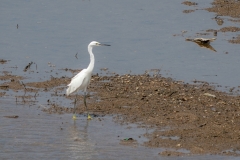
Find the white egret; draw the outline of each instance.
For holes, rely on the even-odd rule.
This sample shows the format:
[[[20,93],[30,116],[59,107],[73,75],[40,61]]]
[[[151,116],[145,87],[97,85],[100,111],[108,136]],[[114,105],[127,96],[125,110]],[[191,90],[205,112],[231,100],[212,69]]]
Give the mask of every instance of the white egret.
[[[94,63],[95,59],[92,50],[94,46],[109,46],[111,45],[104,44],[98,43],[100,42],[92,41],[88,46],[88,51],[90,55],[90,62],[87,68],[81,71],[76,75],[72,78],[70,84],[67,85],[68,87],[66,91],[67,96],[71,94],[76,92],[76,96],[74,106],[74,112],[73,119],[76,119],[76,115],[75,113],[76,109],[77,97],[77,92],[80,90],[84,91],[84,105],[85,105],[88,117],[88,119],[91,119],[91,117],[88,112],[86,101],[86,97],[87,87],[89,85],[91,78],[92,72],[94,67]]]

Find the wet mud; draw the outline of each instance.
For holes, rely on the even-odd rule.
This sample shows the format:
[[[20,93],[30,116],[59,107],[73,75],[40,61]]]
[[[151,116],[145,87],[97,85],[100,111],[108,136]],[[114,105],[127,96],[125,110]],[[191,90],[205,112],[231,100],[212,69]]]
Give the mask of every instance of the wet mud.
[[[223,0],[214,0],[212,3],[212,7],[205,9],[209,11],[210,12],[214,12],[218,14],[216,15],[224,16],[228,16],[234,18],[240,18],[240,2],[235,0],[221,1]]]
[[[190,6],[192,6],[199,5],[195,2],[185,1],[183,2],[182,3],[182,4]]]
[[[223,25],[225,21],[230,21],[235,23],[235,26],[231,26],[223,27],[219,29],[215,28],[207,30],[205,31],[214,33],[212,35],[216,36],[217,34],[217,32],[235,32],[237,33],[236,36],[235,36],[228,40],[229,43],[238,44],[240,44],[240,36],[239,34],[240,28],[238,27],[240,22],[239,17],[240,19],[240,3],[239,1],[231,0],[225,1],[219,0],[215,0],[211,3],[212,5],[212,7],[206,8],[201,8],[197,6],[199,5],[195,2],[185,1],[181,3],[185,5],[186,5],[192,8],[193,9],[185,10],[184,9],[183,13],[190,13],[195,11],[196,10],[205,10],[207,11],[216,13],[216,16],[212,18],[218,25],[218,26],[222,26]]]
[[[185,153],[183,152],[176,153],[173,151],[165,151],[159,155],[168,155],[201,154],[239,155],[239,151],[240,145],[239,141],[240,137],[240,96],[233,94],[239,91],[238,88],[232,90],[232,94],[219,91],[208,83],[197,80],[190,84],[163,77],[158,73],[147,73],[140,75],[132,75],[128,74],[124,75],[112,74],[101,76],[96,74],[92,76],[91,82],[88,88],[89,93],[87,99],[89,111],[94,117],[109,115],[115,115],[115,121],[122,124],[133,123],[139,124],[139,127],[154,128],[155,131],[144,135],[150,140],[143,144],[148,147],[161,147],[179,150],[183,149],[189,151]],[[75,94],[68,97],[65,94],[66,86],[70,81],[71,77],[52,77],[48,80],[40,82],[34,82],[22,83],[23,77],[13,75],[9,74],[2,75],[0,79],[4,81],[0,86],[8,86],[7,89],[18,93],[22,92],[24,95],[16,95],[16,103],[34,105],[38,105],[45,112],[52,114],[57,114],[72,113]],[[79,93],[76,113],[85,115],[85,108],[82,102],[83,98]],[[40,92],[47,93],[51,95],[45,103],[43,108],[38,102],[38,98],[41,96]],[[54,97],[72,101],[71,106],[64,106],[60,101],[52,100]],[[132,140],[122,140],[119,144],[135,146],[138,142]],[[1,96],[8,96],[4,89],[0,87],[1,91]],[[16,118],[12,115],[5,115],[9,118]],[[66,72],[73,71],[67,69]]]

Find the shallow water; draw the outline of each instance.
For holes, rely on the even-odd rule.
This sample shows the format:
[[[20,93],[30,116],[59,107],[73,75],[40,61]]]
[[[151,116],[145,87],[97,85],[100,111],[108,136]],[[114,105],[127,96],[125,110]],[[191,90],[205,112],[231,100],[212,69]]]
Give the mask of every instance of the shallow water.
[[[184,5],[179,2],[165,0],[160,2],[156,0],[146,1],[126,1],[126,0],[115,2],[109,0],[99,1],[76,1],[78,0],[66,1],[61,0],[55,1],[5,1],[1,1],[0,12],[0,16],[1,20],[0,25],[1,34],[0,43],[1,58],[11,60],[12,66],[16,66],[22,69],[31,61],[36,63],[38,71],[38,77],[46,76],[46,71],[49,67],[59,69],[65,68],[78,69],[85,68],[89,62],[89,56],[87,53],[87,46],[90,41],[95,40],[113,45],[110,47],[99,47],[94,49],[96,61],[94,73],[99,73],[101,68],[109,68],[109,71],[125,74],[126,73],[139,73],[141,74],[150,69],[161,69],[161,74],[184,81],[189,82],[195,79],[218,83],[219,85],[235,87],[239,85],[240,73],[238,66],[240,59],[238,45],[229,43],[226,41],[237,33],[218,33],[217,40],[212,43],[217,52],[202,48],[191,42],[186,42],[184,38],[195,38],[197,33],[204,33],[208,29],[219,29],[226,26],[236,26],[237,24],[226,20],[222,26],[218,26],[213,18],[217,16],[202,9],[210,6],[210,0],[196,0],[198,7]],[[183,13],[183,10],[192,9],[199,9],[189,14]],[[213,35],[202,36],[212,38]],[[182,36],[182,31],[188,31]],[[77,53],[78,59],[74,58]]]
[[[117,125],[113,122],[111,117],[100,117],[88,122],[85,117],[78,117],[78,120],[74,121],[71,118],[72,115],[67,114],[61,115],[52,115],[44,113],[39,108],[36,112],[37,108],[18,105],[13,104],[9,101],[8,103],[2,105],[0,114],[1,124],[1,141],[0,145],[1,151],[0,158],[13,159],[70,159],[103,159],[106,157],[113,159],[121,154],[121,157],[131,158],[139,155],[133,152],[144,152],[145,158],[148,156],[153,155],[157,156],[156,151],[139,146],[131,147],[127,147],[123,145],[119,145],[120,140],[129,137],[136,139],[140,143],[147,139],[142,136],[139,138],[138,136],[145,133],[145,129],[137,128],[133,125],[131,129],[126,129],[126,126]],[[7,118],[3,116],[13,115],[19,115],[19,118]]]
[[[217,83],[224,86],[238,87],[240,72],[238,68],[239,61],[238,46],[227,42],[234,34],[230,33],[218,33],[217,40],[211,44],[217,51],[216,53],[199,47],[193,43],[184,41],[189,37],[194,38],[197,32],[203,32],[207,29],[217,29],[235,24],[227,20],[222,26],[218,26],[212,18],[216,16],[202,9],[186,15],[182,10],[195,8],[183,5],[179,2],[165,0],[160,2],[156,0],[144,1],[128,1],[124,0],[114,2],[109,0],[97,1],[93,0],[89,1],[66,1],[60,0],[56,1],[11,1],[3,0],[0,6],[0,28],[1,32],[0,41],[0,51],[2,59],[10,60],[8,63],[1,65],[1,71],[8,71],[16,75],[28,77],[23,82],[45,80],[51,77],[72,76],[70,72],[60,70],[65,68],[78,69],[84,68],[90,63],[86,45],[93,40],[108,43],[112,47],[99,47],[94,49],[96,60],[94,73],[106,73],[100,68],[109,68],[109,71],[124,74],[128,73],[141,74],[150,69],[161,69],[161,74],[189,82],[195,79]],[[120,140],[129,137],[136,139],[140,144],[147,139],[143,135],[146,131],[135,126],[130,129],[125,129],[130,126],[122,126],[113,122],[111,117],[103,117],[101,121],[97,119],[88,122],[85,117],[81,117],[74,123],[68,114],[60,115],[43,113],[39,104],[32,106],[17,105],[12,102],[16,100],[8,97],[1,97],[0,118],[1,122],[0,131],[0,159],[53,159],[146,159],[150,157],[154,159],[239,159],[234,157],[211,156],[175,157],[169,158],[161,157],[157,154],[165,149],[152,149],[141,146],[127,146],[119,144]],[[38,99],[40,103],[45,102],[50,95],[44,92],[39,94]],[[199,8],[210,6],[210,2],[206,0],[196,0],[199,4]],[[62,106],[69,106],[70,100],[58,98],[51,101],[62,102]],[[24,68],[30,61],[34,62],[29,71],[23,72]],[[3,117],[7,115],[17,115],[20,117],[15,119]],[[8,95],[21,95],[24,93],[13,93],[8,90]],[[181,36],[183,30],[189,31]],[[203,37],[214,37],[211,35]]]
[[[0,140],[0,158],[3,159],[99,159],[97,160],[106,159],[158,159],[175,160],[196,159],[200,160],[207,159],[218,159],[222,160],[229,159],[239,159],[235,157],[213,156],[209,155],[205,156],[168,157],[162,157],[157,154],[165,150],[162,148],[147,148],[142,146],[142,143],[147,140],[143,135],[152,131],[146,131],[146,128],[138,128],[137,125],[132,124],[126,125],[121,125],[113,122],[111,117],[107,117],[107,116],[95,118],[88,122],[85,117],[79,117],[75,122],[71,118],[72,114],[65,114],[61,115],[57,114],[48,114],[41,111],[41,108],[31,107],[15,104],[9,99],[5,99],[4,103],[1,100],[0,119],[1,123],[0,130],[1,139]],[[131,145],[120,144],[124,138],[133,138],[138,142]],[[18,118],[8,118],[3,116],[18,115]],[[188,152],[184,150],[179,150],[179,152]]]

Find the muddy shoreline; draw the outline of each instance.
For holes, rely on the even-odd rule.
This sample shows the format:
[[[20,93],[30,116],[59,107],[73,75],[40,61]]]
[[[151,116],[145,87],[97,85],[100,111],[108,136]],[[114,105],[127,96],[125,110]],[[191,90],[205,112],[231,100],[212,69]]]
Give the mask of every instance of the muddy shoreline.
[[[130,75],[130,74],[123,75],[113,74],[107,76],[93,75],[88,90],[90,94],[87,99],[90,113],[95,117],[109,115],[119,115],[115,117],[116,123],[138,123],[141,127],[152,128],[156,129],[153,133],[145,134],[150,140],[143,145],[149,147],[160,147],[176,149],[176,150],[183,149],[190,151],[187,153],[168,151],[159,154],[168,156],[173,155],[208,154],[233,155],[239,156],[239,151],[240,145],[239,141],[240,137],[240,95],[232,95],[217,90],[206,82],[195,81],[195,84],[189,84],[163,77],[159,73],[155,74]],[[40,92],[47,93],[51,93],[51,95],[44,105],[43,111],[52,114],[56,114],[73,113],[73,108],[69,106],[64,106],[60,103],[66,99],[70,99],[73,103],[74,99],[74,95],[66,97],[65,92],[66,86],[70,81],[70,77],[51,78],[48,80],[40,82],[35,82],[23,83],[24,77],[17,76],[9,74],[4,74],[0,79],[5,81],[1,86],[1,96],[8,96],[4,90],[11,90],[17,93],[24,92],[24,96],[15,96],[16,103],[27,105],[39,105],[37,100]],[[77,114],[85,114],[85,109],[82,103],[82,96],[80,93],[78,97]],[[61,101],[52,101],[53,97],[61,99]],[[74,70],[65,70],[69,72]]]
[[[159,71],[137,75],[132,74],[120,75],[114,73],[103,75],[93,74],[90,85],[88,88],[89,94],[87,99],[89,111],[94,118],[104,117],[106,115],[113,115],[116,122],[121,124],[135,123],[142,127],[147,129],[151,128],[156,131],[144,135],[150,140],[142,145],[147,147],[162,148],[170,149],[159,153],[161,156],[180,156],[206,154],[240,156],[240,99],[239,92],[240,86],[235,86],[235,88],[230,88],[229,93],[220,91],[207,82],[199,81],[195,80],[192,84],[186,83],[162,76]],[[31,82],[25,82],[26,77],[13,74],[4,70],[0,76],[0,97],[11,97],[16,104],[38,107],[44,112],[51,114],[64,114],[73,112],[73,107],[74,95],[67,97],[65,93],[66,86],[70,81],[72,77],[58,77],[57,71],[53,70],[52,75],[56,76],[47,77],[45,81]],[[240,3],[236,1],[226,1],[214,0],[211,8],[205,8],[204,10],[216,13],[216,17],[211,18],[220,26],[227,21],[235,22],[237,26],[231,26],[209,29],[200,34],[196,33],[195,36],[204,35],[210,35],[219,32],[235,32],[236,36],[227,41],[236,45],[240,44],[239,25],[240,11],[239,9]],[[199,9],[196,2],[185,1],[181,4],[189,6],[189,10],[184,10],[183,13],[190,14]],[[85,115],[85,109],[82,103],[83,98],[81,94],[78,95],[77,114]],[[69,72],[76,74],[80,70],[66,69],[62,69],[63,72]],[[31,61],[22,71],[28,73],[32,63]],[[45,102],[38,103],[43,95],[49,95]],[[6,115],[6,118],[18,118],[18,115]],[[120,144],[126,145],[132,145],[132,142],[120,142]],[[70,105],[66,106],[64,101],[72,101]],[[1,59],[0,63],[4,64],[9,61]],[[133,143],[138,143],[134,139]],[[223,17],[228,16],[229,18]]]

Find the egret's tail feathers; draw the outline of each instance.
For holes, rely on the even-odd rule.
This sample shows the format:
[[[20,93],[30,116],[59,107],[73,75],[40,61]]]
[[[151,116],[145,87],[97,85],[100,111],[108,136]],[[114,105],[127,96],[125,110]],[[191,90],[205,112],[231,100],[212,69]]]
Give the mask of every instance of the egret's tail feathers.
[[[67,97],[70,93],[69,92],[69,87],[66,91],[66,92]]]

